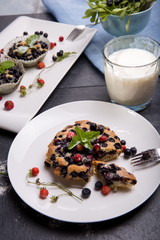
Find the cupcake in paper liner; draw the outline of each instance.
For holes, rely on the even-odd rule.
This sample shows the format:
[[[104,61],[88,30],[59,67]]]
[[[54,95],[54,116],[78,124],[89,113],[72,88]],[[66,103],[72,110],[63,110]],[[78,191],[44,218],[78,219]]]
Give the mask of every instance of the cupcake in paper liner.
[[[47,38],[40,35],[33,34],[35,35],[27,35],[19,37],[17,37],[11,41],[5,46],[4,51],[5,56],[22,63],[26,68],[32,67],[37,65],[38,62],[43,60],[47,53],[50,48],[50,43],[48,39]]]
[[[7,58],[2,58],[4,59],[0,59],[0,95],[5,95],[13,92],[17,88],[23,77],[25,72],[25,70],[22,63],[16,61],[13,61]]]

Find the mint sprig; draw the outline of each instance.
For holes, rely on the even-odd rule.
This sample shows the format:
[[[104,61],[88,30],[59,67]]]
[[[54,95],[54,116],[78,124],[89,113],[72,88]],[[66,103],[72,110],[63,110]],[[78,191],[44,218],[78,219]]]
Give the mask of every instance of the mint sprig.
[[[12,68],[10,67],[14,67],[14,62],[12,61],[4,61],[0,63],[0,73],[4,73],[6,70]]]
[[[22,55],[27,52],[28,49],[30,48],[34,48],[34,46],[36,42],[40,37],[39,35],[32,35],[25,40],[26,42],[26,44],[27,45],[18,47],[18,52],[21,56]]]
[[[139,2],[133,1],[123,0],[117,5],[118,4],[114,1],[113,0],[113,4],[110,6],[107,5],[106,0],[89,0],[88,3],[88,4],[90,8],[86,10],[84,15],[83,18],[90,18],[90,22],[97,24],[99,21],[100,18],[102,22],[103,22],[107,20],[108,16],[113,15],[121,16],[119,17],[122,19],[126,16],[130,16],[131,14],[140,12],[150,8],[151,4],[157,0],[140,0]],[[126,31],[128,30],[128,26],[129,24],[127,21]]]
[[[84,146],[84,147],[88,149],[92,149],[93,145],[92,147],[91,141],[95,140],[100,134],[100,132],[98,131],[94,131],[86,132],[76,126],[75,128],[76,134],[77,135],[73,137],[70,144],[69,144],[68,148],[69,150],[73,148],[77,145],[80,144]]]

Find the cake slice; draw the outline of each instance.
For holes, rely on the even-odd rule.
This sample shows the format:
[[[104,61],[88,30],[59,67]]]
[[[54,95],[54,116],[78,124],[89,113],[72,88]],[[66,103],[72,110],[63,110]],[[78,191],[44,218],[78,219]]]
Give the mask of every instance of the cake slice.
[[[111,164],[107,164],[104,162],[102,162],[94,161],[94,165],[96,166],[96,171],[101,178],[102,176],[102,178],[109,187],[115,191],[117,191],[118,188],[130,188],[136,184],[137,182],[136,178],[133,174],[129,172],[124,168],[117,165],[113,163]]]

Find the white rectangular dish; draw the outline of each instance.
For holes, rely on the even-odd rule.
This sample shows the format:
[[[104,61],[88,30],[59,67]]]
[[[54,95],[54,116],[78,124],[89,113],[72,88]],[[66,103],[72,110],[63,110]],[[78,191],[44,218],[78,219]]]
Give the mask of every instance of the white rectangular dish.
[[[83,34],[74,41],[73,42],[65,40],[65,39],[73,29],[76,26],[43,20],[36,19],[28,17],[23,16],[19,17],[0,33],[0,49],[3,49],[6,44],[13,39],[18,36],[22,36],[23,32],[27,31],[30,35],[35,33],[35,31],[42,31],[48,33],[48,38],[50,42],[55,42],[58,44],[53,49],[48,52],[44,60],[45,65],[48,66],[52,63],[52,55],[57,53],[61,49],[65,52],[77,52],[61,62],[57,63],[52,67],[47,70],[44,70],[40,77],[45,80],[45,84],[42,88],[38,89],[35,86],[31,91],[31,92],[24,97],[20,97],[19,88],[11,94],[4,95],[0,103],[0,128],[8,130],[17,133],[31,120],[41,107],[49,96],[60,82],[67,72],[78,58],[84,50],[93,37],[96,32],[95,29],[86,28]],[[35,67],[26,70],[25,76],[24,76],[20,85],[23,85],[27,87],[32,84],[34,80],[37,76],[40,70]],[[9,111],[4,110],[4,104],[6,100],[10,100],[14,102],[14,108]],[[63,36],[65,41],[58,41],[59,36]]]

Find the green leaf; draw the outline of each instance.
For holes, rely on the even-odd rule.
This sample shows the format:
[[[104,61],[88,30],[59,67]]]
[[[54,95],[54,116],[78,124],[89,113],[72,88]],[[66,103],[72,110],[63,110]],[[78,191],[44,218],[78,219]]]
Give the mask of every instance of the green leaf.
[[[73,137],[71,142],[68,147],[68,149],[72,149],[73,148],[77,145],[80,144],[84,146],[85,148],[92,149],[92,146],[91,141],[95,140],[100,134],[100,132],[98,131],[94,131],[86,132],[76,126],[75,129],[77,135]]]
[[[27,52],[27,50],[30,48],[26,46],[21,46],[19,47],[18,48],[18,52],[21,56],[22,55]]]
[[[36,42],[40,37],[39,35],[32,35],[26,39],[26,43],[28,47],[33,47]]]
[[[0,73],[4,73],[5,71],[6,70],[12,68],[10,67],[14,67],[14,62],[12,61],[5,61],[1,63],[0,64]]]

